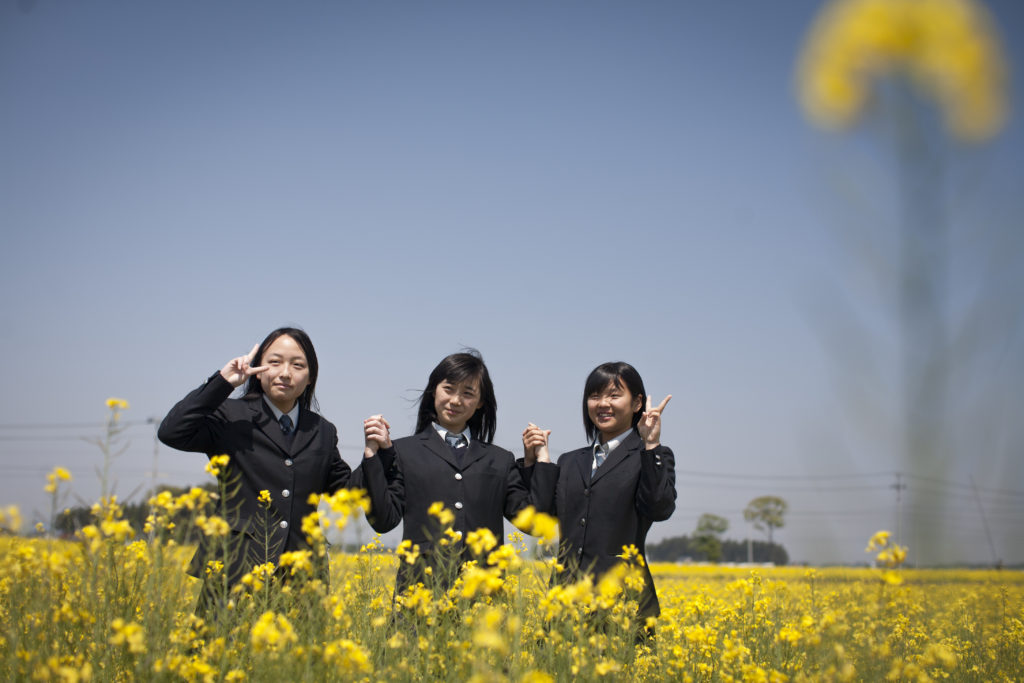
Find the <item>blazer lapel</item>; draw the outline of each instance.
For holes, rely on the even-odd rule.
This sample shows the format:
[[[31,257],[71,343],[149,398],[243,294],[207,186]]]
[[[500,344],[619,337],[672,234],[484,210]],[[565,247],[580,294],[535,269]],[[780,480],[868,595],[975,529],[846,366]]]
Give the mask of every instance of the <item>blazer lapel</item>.
[[[319,431],[320,422],[312,412],[300,408],[299,417],[299,423],[288,449],[290,453],[295,454],[307,447]]]
[[[593,451],[592,446],[588,446],[577,451],[576,462],[577,468],[584,485],[587,486],[591,480],[591,476],[593,467]]]
[[[622,443],[610,453],[604,462],[594,473],[591,481],[595,482],[618,465],[635,451],[639,450],[640,444],[640,439],[635,429]]]
[[[447,462],[456,469],[460,468],[454,455],[451,451],[447,444],[443,441],[438,433],[431,426],[420,432],[419,437],[426,449]]]
[[[250,409],[253,411],[253,420],[256,425],[285,455],[289,454],[291,450],[291,446],[286,438],[281,431],[280,426],[274,418],[270,410],[265,404],[262,396],[257,396],[249,400]],[[302,411],[300,409],[300,424]]]
[[[462,468],[464,469],[468,467],[473,463],[482,458],[485,454],[486,450],[484,444],[475,439],[472,439],[463,456]]]

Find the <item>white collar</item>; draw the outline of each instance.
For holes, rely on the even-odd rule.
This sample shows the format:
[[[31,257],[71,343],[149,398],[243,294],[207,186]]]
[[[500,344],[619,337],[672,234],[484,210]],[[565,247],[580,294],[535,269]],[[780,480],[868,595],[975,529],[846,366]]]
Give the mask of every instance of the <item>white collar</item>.
[[[286,414],[269,401],[264,394],[263,398],[264,402],[272,411],[277,421],[280,422],[281,416]],[[293,425],[296,427],[298,426],[299,407],[299,403],[297,400],[292,410],[287,413],[291,420]]]
[[[446,436],[450,432],[437,423],[433,421],[432,426],[442,439],[444,441]],[[467,447],[471,441],[471,435],[468,426],[460,433],[466,440]]]

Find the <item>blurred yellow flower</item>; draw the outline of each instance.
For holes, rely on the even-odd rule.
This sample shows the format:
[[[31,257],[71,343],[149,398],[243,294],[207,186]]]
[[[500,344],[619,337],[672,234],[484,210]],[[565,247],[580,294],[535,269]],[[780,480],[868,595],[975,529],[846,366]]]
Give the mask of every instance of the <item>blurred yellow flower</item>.
[[[990,15],[977,0],[832,0],[818,16],[805,43],[798,65],[798,89],[803,108],[813,120],[827,127],[846,127],[853,123],[864,108],[870,96],[871,80],[892,74],[902,75],[941,106],[948,130],[956,137],[968,141],[984,140],[997,133],[1007,116],[1006,66]]]
[[[884,530],[880,530],[871,537],[865,550],[865,552],[869,552],[880,549],[888,545],[891,536],[891,532]]]
[[[261,616],[251,629],[250,638],[253,649],[258,652],[267,650],[274,651],[279,651],[290,645],[295,643],[298,639],[291,624],[286,617],[268,611]]]
[[[453,513],[443,505],[441,501],[436,501],[429,506],[427,512],[438,520],[442,526],[446,527],[452,524],[455,518]]]
[[[218,516],[210,516],[200,515],[196,517],[196,526],[200,528],[206,536],[219,537],[227,536],[230,531],[230,527],[226,520]]]
[[[539,537],[541,545],[547,546],[557,539],[559,532],[557,518],[538,511],[532,506],[528,506],[520,511],[512,521],[514,526],[526,533]]]
[[[0,529],[4,529],[8,531],[16,533],[20,530],[22,523],[22,519],[19,508],[14,505],[10,505],[5,508],[0,508]]]
[[[126,645],[130,653],[137,654],[142,653],[146,651],[144,640],[145,633],[143,628],[140,624],[133,622],[126,622],[121,618],[116,618],[111,623],[111,627],[114,633],[109,639],[109,643],[113,645]]]
[[[107,399],[105,403],[107,407],[113,410],[125,410],[129,408],[129,403],[125,400],[111,397]]]
[[[308,575],[312,575],[313,568],[311,559],[313,553],[309,550],[300,550],[296,551],[286,552],[281,554],[279,563],[282,568],[290,568],[289,573],[294,576],[299,573]]]
[[[212,456],[207,464],[205,469],[211,476],[218,477],[223,468],[227,466],[230,460],[230,456],[225,454]]]
[[[493,533],[487,528],[482,528],[468,532],[466,536],[466,543],[472,550],[475,555],[480,556],[492,550],[497,544],[497,540]]]

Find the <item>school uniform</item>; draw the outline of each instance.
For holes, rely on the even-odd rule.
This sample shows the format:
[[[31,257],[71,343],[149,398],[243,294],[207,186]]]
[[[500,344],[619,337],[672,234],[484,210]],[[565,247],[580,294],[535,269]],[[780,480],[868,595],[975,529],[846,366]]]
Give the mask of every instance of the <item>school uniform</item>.
[[[272,407],[261,394],[252,394],[239,399],[228,398],[235,388],[217,372],[173,407],[159,427],[158,437],[164,444],[179,450],[206,453],[208,457],[226,453],[231,459],[219,476],[228,495],[216,514],[224,515],[231,529],[227,558],[223,539],[204,536],[188,570],[191,575],[203,578],[208,560],[224,562],[229,584],[234,584],[255,565],[271,561],[278,567],[282,552],[312,549],[301,529],[303,518],[317,509],[307,500],[312,493],[331,493],[349,484],[351,468],[340,458],[336,426],[313,412],[301,408],[291,436],[285,435]],[[314,554],[318,578],[328,579],[327,560]],[[269,511],[257,500],[261,490],[267,490],[271,497]]]
[[[392,448],[380,450],[376,456],[364,460],[357,472],[358,481],[353,484],[364,486],[372,503],[368,521],[379,534],[389,531],[404,521],[403,538],[420,547],[421,560],[414,565],[400,563],[395,592],[400,593],[408,586],[425,579],[427,566],[435,569],[439,560],[437,541],[446,536],[438,520],[426,512],[433,503],[440,502],[455,515],[451,528],[465,535],[480,528],[489,528],[499,543],[503,542],[503,517],[510,520],[525,507],[548,501],[553,495],[558,468],[550,463],[539,463],[527,468],[508,451],[500,447],[471,438],[461,453],[449,446],[433,425],[414,435],[394,440]],[[453,576],[436,577],[444,586]],[[470,559],[469,550],[462,548],[461,559]]]
[[[667,520],[674,510],[676,497],[674,455],[668,447],[661,445],[650,451],[644,450],[642,440],[634,429],[620,437],[618,445],[606,455],[603,464],[595,468],[594,444],[562,454],[557,461],[558,475],[554,509],[560,525],[559,562],[565,568],[555,576],[555,581],[564,583],[577,581],[587,574],[598,578],[619,562],[624,546],[634,545],[644,558],[644,587],[639,600],[639,613],[642,618],[660,615],[660,608],[651,573],[646,564],[645,543],[647,534],[653,522]]]

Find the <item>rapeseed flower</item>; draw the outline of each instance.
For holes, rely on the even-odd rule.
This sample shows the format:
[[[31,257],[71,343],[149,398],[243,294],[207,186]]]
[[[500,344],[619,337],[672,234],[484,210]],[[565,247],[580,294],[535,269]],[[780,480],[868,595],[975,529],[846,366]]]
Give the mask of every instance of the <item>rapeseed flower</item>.
[[[911,83],[941,106],[948,129],[955,137],[972,142],[994,136],[1006,118],[1006,65],[991,19],[984,7],[975,0],[832,0],[818,16],[804,46],[798,70],[799,96],[810,118],[828,127],[846,127],[854,122],[870,98],[872,81],[890,74],[905,76]]]

